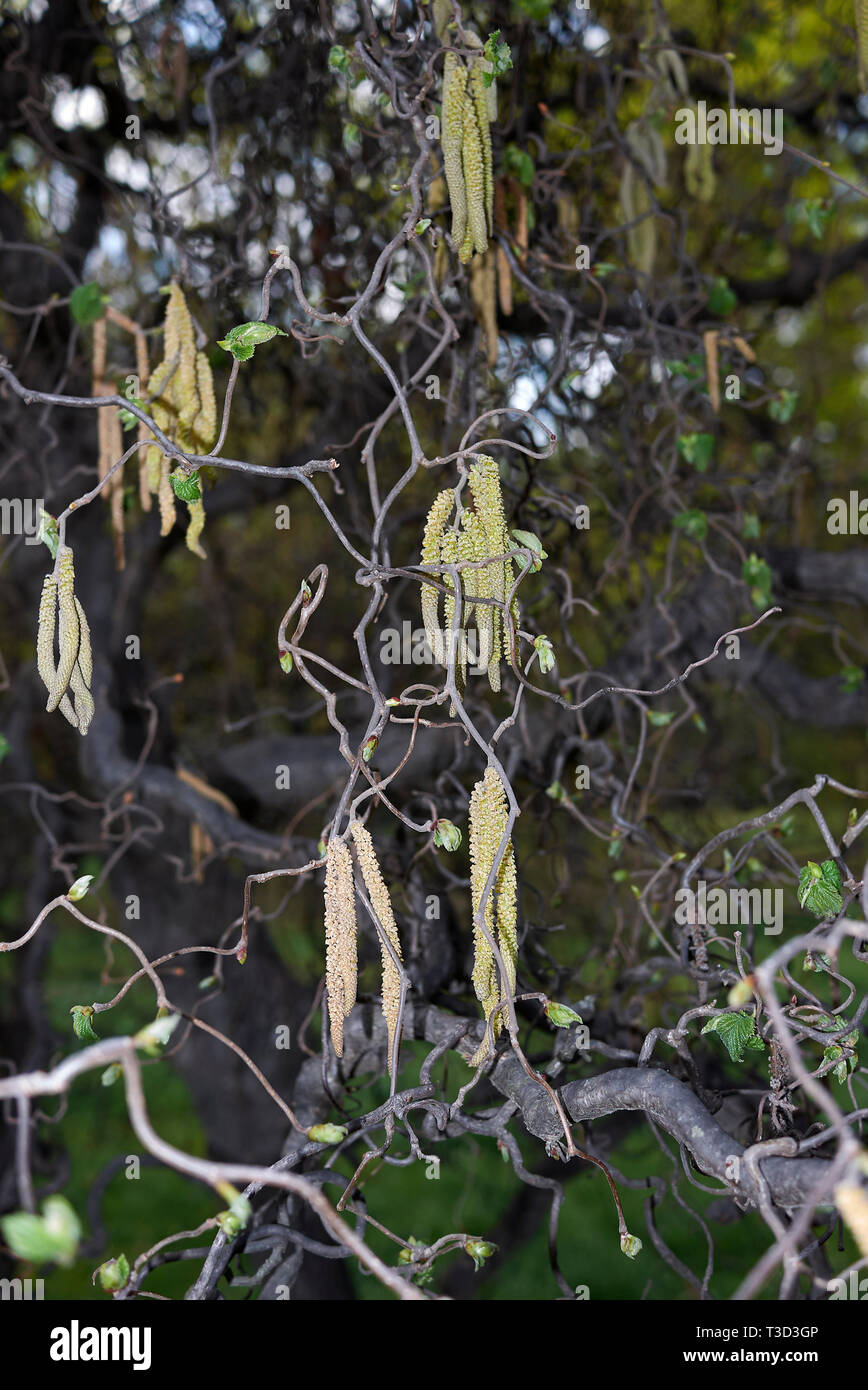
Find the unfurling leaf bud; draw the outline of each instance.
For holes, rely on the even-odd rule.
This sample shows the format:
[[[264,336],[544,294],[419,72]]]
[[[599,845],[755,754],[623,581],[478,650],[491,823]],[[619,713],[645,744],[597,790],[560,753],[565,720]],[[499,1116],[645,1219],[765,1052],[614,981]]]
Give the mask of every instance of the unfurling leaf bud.
[[[443,848],[452,853],[459,848],[462,838],[460,829],[450,821],[445,819],[438,819],[434,825],[434,845]]]
[[[91,1006],[74,1006],[69,1010],[72,1016],[74,1033],[79,1039],[87,1041],[98,1041],[98,1037],[91,1024],[91,1018],[94,1011]]]
[[[568,1027],[576,1023],[581,1025],[582,1019],[571,1007],[549,1000],[545,1003],[545,1013],[550,1022],[557,1027]]]
[[[329,1144],[339,1144],[346,1136],[348,1131],[346,1126],[329,1123],[322,1123],[310,1127],[307,1132],[308,1138],[313,1142]]]
[[[92,1277],[92,1283],[98,1278],[101,1287],[104,1292],[111,1293],[117,1292],[124,1288],[129,1281],[130,1267],[126,1256],[122,1253],[118,1257],[107,1260],[95,1271]]]
[[[474,1262],[475,1270],[478,1271],[489,1257],[495,1253],[498,1247],[489,1241],[471,1239],[465,1242],[465,1251],[470,1255]]]
[[[75,880],[67,892],[66,896],[71,901],[78,901],[87,895],[93,879],[94,875],[84,875]]]

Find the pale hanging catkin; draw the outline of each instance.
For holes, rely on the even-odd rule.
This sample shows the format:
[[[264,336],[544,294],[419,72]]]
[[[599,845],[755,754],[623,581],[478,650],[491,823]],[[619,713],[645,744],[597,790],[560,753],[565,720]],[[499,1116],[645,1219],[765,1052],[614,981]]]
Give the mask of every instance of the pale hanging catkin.
[[[357,964],[357,931],[352,860],[347,844],[333,839],[327,845],[324,898],[325,916],[326,978],[329,1023],[333,1046],[338,1057],[343,1056],[343,1031],[345,1018],[350,1014],[356,999]]]
[[[353,821],[351,829],[356,845],[359,864],[374,913],[398,960],[402,960],[402,953],[390,897],[382,876],[379,863],[370,833],[359,821]],[[391,1076],[394,1042],[400,1006],[401,990],[401,972],[385,942],[381,936],[380,940],[382,971],[382,1011],[387,1025],[388,1041],[387,1065]]]
[[[835,1203],[855,1239],[862,1256],[868,1260],[868,1194],[864,1188],[854,1183],[839,1183],[834,1190]]]
[[[491,946],[479,921],[484,890],[505,834],[508,822],[508,803],[505,790],[496,769],[490,765],[473,789],[470,804],[469,831],[471,870],[471,893],[474,927],[474,962],[472,981],[487,1022],[493,1012],[508,996]],[[481,915],[490,936],[496,940],[505,966],[509,993],[515,989],[517,952],[517,881],[514,849],[510,838],[507,843],[492,887]],[[474,1059],[474,1065],[489,1054],[486,1034]],[[503,1010],[499,1010],[493,1028],[495,1038],[503,1025]]]

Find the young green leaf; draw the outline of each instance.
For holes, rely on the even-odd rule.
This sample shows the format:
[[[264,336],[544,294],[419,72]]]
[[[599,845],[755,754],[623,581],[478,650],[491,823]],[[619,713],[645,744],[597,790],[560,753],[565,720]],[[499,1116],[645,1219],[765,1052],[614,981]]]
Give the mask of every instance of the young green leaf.
[[[479,1270],[487,1259],[496,1252],[498,1247],[492,1242],[471,1239],[465,1242],[464,1248],[474,1261],[475,1271]]]
[[[200,500],[201,494],[197,473],[190,475],[183,469],[179,467],[170,473],[170,481],[175,494],[181,501],[192,502]]]
[[[40,524],[38,532],[38,539],[44,542],[50,551],[52,558],[56,558],[59,542],[59,533],[56,518],[41,508],[40,515]]]
[[[518,545],[527,549],[531,552],[530,572],[537,572],[541,567],[542,561],[549,557],[539,538],[532,533],[522,530],[512,530],[512,536]]]
[[[687,462],[691,464],[700,472],[705,472],[713,455],[714,443],[714,437],[707,433],[691,433],[680,436],[677,442],[678,449]]]
[[[736,295],[729,286],[728,281],[725,277],[720,277],[714,281],[709,291],[707,299],[707,306],[710,312],[721,317],[725,317],[733,311],[737,303]]]
[[[823,919],[831,919],[837,916],[843,908],[842,881],[836,864],[831,859],[820,864],[810,861],[800,870],[797,893],[799,905]]]
[[[752,1050],[763,1050],[766,1045],[756,1032],[753,1015],[742,1012],[719,1014],[710,1019],[701,1030],[702,1034],[717,1033],[734,1062],[741,1062],[746,1048]]]
[[[92,1027],[91,1020],[94,1012],[92,1006],[73,1006],[69,1011],[72,1016],[74,1034],[81,1040],[88,1041],[99,1041],[98,1036]]]
[[[554,1001],[547,1000],[544,1009],[547,1018],[555,1027],[566,1028],[576,1023],[581,1024],[583,1019],[570,1007]]]
[[[855,693],[860,689],[865,677],[865,672],[862,667],[852,666],[843,667],[840,673],[842,681],[842,688],[845,693]]]
[[[678,514],[674,519],[674,525],[688,536],[696,540],[701,541],[707,537],[708,525],[706,514],[698,509],[691,509]]]
[[[256,346],[268,342],[276,336],[288,336],[283,330],[275,326],[257,321],[252,321],[233,327],[223,340],[218,340],[218,346],[229,352],[237,361],[246,361],[252,357]]]
[[[105,307],[108,302],[108,297],[103,295],[97,283],[92,282],[76,287],[70,295],[70,312],[75,322],[81,326],[88,326],[94,323],[103,316]]]
[[[484,56],[492,64],[492,71],[483,73],[483,82],[486,88],[490,86],[495,79],[513,68],[513,62],[510,46],[505,42],[501,41],[501,31],[498,29],[490,34],[485,43],[483,49]]]
[[[101,1287],[104,1292],[111,1293],[117,1292],[124,1288],[129,1281],[130,1269],[127,1257],[122,1253],[118,1257],[107,1260],[94,1271],[92,1283],[98,1278]]]
[[[147,1055],[156,1057],[160,1055],[160,1048],[166,1044],[180,1021],[180,1014],[163,1014],[155,1019],[136,1034],[133,1040],[137,1048],[143,1049]]]
[[[5,1242],[17,1258],[36,1264],[52,1262],[68,1267],[73,1263],[81,1233],[80,1223],[68,1200],[59,1194],[47,1198],[44,1203],[42,1216],[24,1212],[13,1213],[0,1219],[0,1231]]]

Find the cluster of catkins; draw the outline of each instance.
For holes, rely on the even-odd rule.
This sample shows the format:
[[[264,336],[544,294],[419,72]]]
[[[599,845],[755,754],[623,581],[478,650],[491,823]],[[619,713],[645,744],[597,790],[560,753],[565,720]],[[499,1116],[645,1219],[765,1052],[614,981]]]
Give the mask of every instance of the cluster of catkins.
[[[474,925],[474,962],[471,981],[487,1022],[494,1016],[492,1026],[495,1038],[503,1025],[503,1004],[515,987],[517,952],[517,877],[513,842],[508,839],[483,910],[482,903],[486,884],[493,869],[508,822],[508,804],[504,786],[494,766],[489,766],[471,794],[469,818],[472,905]],[[354,869],[350,849],[344,841],[332,838],[327,845],[324,897],[327,1005],[331,1038],[337,1057],[343,1056],[344,1024],[356,1003],[358,968]],[[402,953],[393,910],[370,833],[358,820],[350,824],[361,873],[372,907],[385,936],[381,937],[382,1007],[388,1030],[388,1070],[392,1074],[394,1045],[400,1005]],[[492,946],[482,927],[482,922],[501,953],[507,977],[504,982]],[[488,1032],[471,1062],[474,1066],[489,1056]]]
[[[467,46],[479,51],[467,64],[456,52],[448,51],[444,59],[441,125],[441,145],[452,214],[451,236],[462,263],[469,262],[474,253],[483,254],[488,250],[488,237],[493,234],[494,190],[492,149],[489,125],[497,117],[496,90],[493,82],[486,88],[484,77],[491,69],[478,36],[466,31]]]
[[[456,496],[451,489],[442,490],[434,500],[425,525],[421,554],[422,565],[440,565],[474,561],[478,567],[460,569],[463,598],[459,624],[461,637],[475,620],[481,651],[488,656],[488,678],[492,691],[500,691],[500,665],[502,657],[510,654],[511,646],[506,606],[515,578],[512,560],[506,553],[515,548],[507,532],[498,465],[494,459],[480,454],[470,466],[468,483],[474,509],[464,508],[459,522],[449,526]],[[442,576],[447,590],[444,625],[441,621],[439,588],[425,581],[421,586],[422,618],[432,656],[440,665],[447,665],[455,603],[450,575]],[[467,645],[464,639],[456,644],[457,667],[462,680],[466,682]],[[515,623],[519,620],[517,601],[513,597],[510,610]]]
[[[164,324],[164,357],[152,373],[148,383],[149,409],[156,424],[169,439],[186,453],[208,454],[216,435],[216,407],[212,371],[205,353],[196,350],[194,328],[182,289],[173,282],[168,299]],[[175,493],[170,480],[170,462],[157,443],[147,449],[142,500],[157,495],[161,519],[161,535],[168,535],[175,522]],[[189,549],[204,559],[206,555],[199,542],[205,519],[204,505],[201,496],[186,503],[190,512],[185,541]]]
[[[74,574],[73,551],[64,545],[58,550],[55,571],[45,576],[39,610],[37,637],[37,666],[39,674],[49,693],[46,709],[50,712],[58,708],[71,725],[82,734],[86,734],[94,713],[94,703],[90,689],[92,677],[92,653],[89,626],[82,606],[74,592]]]

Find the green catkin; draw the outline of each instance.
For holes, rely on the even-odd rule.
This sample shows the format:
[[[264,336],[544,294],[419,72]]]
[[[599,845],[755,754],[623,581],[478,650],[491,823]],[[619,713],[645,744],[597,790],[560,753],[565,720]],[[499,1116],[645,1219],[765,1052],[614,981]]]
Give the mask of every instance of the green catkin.
[[[438,493],[429,511],[426,521],[421,550],[421,564],[426,565],[438,565],[441,560],[441,539],[454,504],[454,494],[449,488]],[[445,655],[439,619],[439,590],[431,584],[421,583],[421,611],[428,644],[435,662],[445,665]]]
[[[87,732],[95,711],[95,705],[90,691],[84,677],[79,661],[75,662],[71,675],[69,687],[73,694],[75,719],[80,733],[84,736]]]
[[[44,579],[39,611],[37,634],[37,670],[49,694],[53,691],[56,680],[56,670],[54,654],[57,608],[57,593],[55,580],[52,574],[47,574]],[[57,707],[70,724],[76,728],[80,726],[68,696],[64,692]]]
[[[374,912],[398,959],[402,961],[402,953],[390,897],[383,879],[379,863],[370,833],[359,821],[353,821],[351,829],[356,844],[360,868]],[[382,1011],[387,1025],[388,1039],[387,1065],[391,1076],[394,1041],[400,1009],[401,987],[401,973],[384,941],[381,938],[382,998]]]
[[[44,578],[39,610],[37,634],[37,670],[50,695],[55,683],[56,673],[54,658],[54,647],[56,624],[57,593],[55,580],[51,573]]]
[[[74,567],[72,550],[64,545],[58,553],[57,588],[58,613],[59,660],[54,683],[46,707],[48,713],[56,709],[69,684],[73,668],[77,659],[80,641],[80,626],[74,595]]]
[[[458,655],[463,637],[462,622],[454,635],[452,627],[455,610],[455,602],[452,577],[447,574],[442,577],[447,590],[444,606],[445,614],[444,620],[443,651],[442,664],[448,666],[449,653],[454,652]],[[441,544],[441,564],[453,564],[459,559],[458,548],[458,534],[451,528],[445,532]],[[453,701],[450,705],[450,717],[455,717],[456,709]],[[456,672],[460,678],[460,667]]]
[[[174,525],[176,517],[175,504],[175,496],[170,479],[170,465],[168,457],[162,456],[160,462],[160,470],[157,491],[161,523],[160,535],[165,536],[170,533]]]
[[[189,521],[185,536],[186,547],[192,552],[201,558],[207,558],[207,554],[199,542],[199,538],[205,525],[205,513],[203,501],[200,496],[198,500],[188,503]]]
[[[864,92],[868,89],[868,0],[856,0],[855,7],[855,13],[857,37],[858,68],[860,89]]]
[[[478,562],[486,559],[487,552],[484,529],[477,513],[466,510],[462,516],[463,533],[459,545],[461,558]],[[475,616],[479,642],[476,665],[480,665],[484,660],[486,667],[492,655],[493,611],[491,604],[477,603],[468,606],[464,627],[469,627],[470,619]],[[483,598],[491,597],[490,565],[483,568],[463,571],[464,588],[467,594]]]
[[[467,202],[462,154],[464,135],[464,105],[468,74],[465,66],[455,53],[448,52],[444,61],[441,125],[441,145],[443,153],[444,171],[448,188],[452,213],[452,243],[459,248],[464,242],[467,223]]]
[[[196,354],[196,379],[199,402],[199,411],[193,423],[193,437],[197,452],[208,454],[216,436],[216,402],[212,369],[205,354],[201,351]]]
[[[488,90],[484,84],[484,65],[479,59],[472,63],[470,74],[470,89],[474,105],[483,161],[485,215],[488,235],[493,235],[493,213],[494,191],[492,145],[489,128],[490,119]]]
[[[513,546],[507,533],[498,466],[494,459],[480,454],[470,471],[469,483],[475,506],[485,532],[488,557],[502,556]],[[500,691],[500,663],[503,653],[509,650],[508,631],[503,607],[493,606],[492,645],[489,667],[489,680],[492,691]],[[515,578],[511,559],[494,560],[488,568],[490,572],[490,595],[500,605],[504,605]]]
[[[327,847],[324,904],[326,959],[326,979],[329,1023],[332,1041],[337,1057],[343,1056],[343,1031],[345,1018],[350,1014],[356,1000],[357,964],[357,933],[352,859],[347,844],[330,839]]]
[[[482,144],[474,98],[468,93],[464,98],[463,122],[462,165],[466,194],[467,218],[475,252],[483,255],[488,247],[487,233],[485,167]]]
[[[487,1021],[495,1008],[507,998],[492,949],[478,922],[483,892],[508,824],[508,804],[505,789],[495,768],[490,765],[481,780],[474,786],[470,804],[470,834],[471,890],[474,924],[474,966],[472,980]],[[517,947],[517,881],[514,850],[510,839],[507,844],[491,891],[486,902],[483,919],[490,935],[495,935],[506,969],[509,992],[514,992],[516,975]],[[474,1065],[489,1054],[485,1037],[474,1059]],[[495,1038],[502,1027],[502,1009],[493,1024]]]
[[[85,684],[89,687],[92,681],[92,651],[90,631],[88,622],[82,606],[76,596],[75,604],[79,620],[80,630],[80,641],[78,657],[78,662]]]

